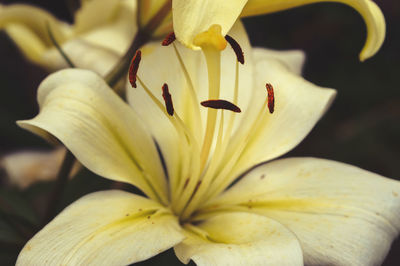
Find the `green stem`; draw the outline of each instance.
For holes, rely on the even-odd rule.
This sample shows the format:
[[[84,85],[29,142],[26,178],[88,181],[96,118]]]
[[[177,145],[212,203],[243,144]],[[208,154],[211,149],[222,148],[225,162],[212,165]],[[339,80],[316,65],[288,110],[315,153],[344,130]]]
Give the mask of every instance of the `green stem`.
[[[57,208],[60,202],[66,185],[73,166],[75,161],[74,155],[68,150],[67,150],[61,167],[58,173],[56,183],[53,191],[49,199],[49,204],[47,209],[45,213],[44,219],[42,225],[46,225],[57,213]]]

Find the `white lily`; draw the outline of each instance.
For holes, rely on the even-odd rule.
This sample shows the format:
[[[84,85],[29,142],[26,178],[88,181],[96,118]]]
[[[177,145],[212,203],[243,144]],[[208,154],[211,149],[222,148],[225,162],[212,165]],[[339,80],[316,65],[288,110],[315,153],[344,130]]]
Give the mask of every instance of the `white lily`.
[[[71,25],[59,20],[45,10],[29,5],[22,4],[0,5],[0,29],[4,29],[26,57],[31,61],[52,71],[68,67],[67,63],[54,46],[48,31],[50,29],[56,40],[71,60],[78,67],[93,70],[103,76],[114,67],[118,60],[128,49],[138,29],[137,20],[137,0],[91,0],[89,1],[81,1],[81,8],[76,11],[74,18],[75,23]],[[160,26],[156,33],[165,35],[173,28],[167,21]],[[153,7],[151,6],[154,14],[159,6]],[[142,15],[148,14],[145,9]]]
[[[227,33],[238,18],[270,13],[288,9],[304,5],[321,2],[337,2],[349,5],[359,12],[363,18],[366,24],[368,33],[366,43],[360,54],[360,60],[363,61],[374,55],[379,49],[384,41],[386,28],[384,16],[378,6],[371,0],[237,0],[233,1],[217,0],[173,0],[173,19],[174,29],[177,39],[189,47],[195,49],[199,49],[199,46],[194,43],[194,39],[200,33],[205,31],[212,25],[217,24],[221,26],[223,36]]]
[[[304,55],[299,51],[279,52],[263,49],[251,49],[241,24],[236,24],[229,34],[242,45],[246,58],[245,66],[239,66],[232,51],[228,48],[221,52],[216,48],[223,43],[217,25],[196,41],[202,44],[206,61],[199,52],[186,49],[178,44],[172,47],[148,46],[143,49],[143,61],[137,74],[138,88],[130,90],[129,105],[122,101],[98,75],[86,70],[69,69],[52,74],[40,85],[38,93],[40,112],[34,119],[19,122],[20,126],[39,134],[45,130],[61,140],[87,168],[106,178],[131,184],[141,189],[148,198],[121,191],[104,191],[87,195],[68,207],[29,241],[19,255],[17,264],[52,265],[124,265],[144,260],[172,247],[183,264],[193,260],[199,265],[342,265],[375,265],[381,263],[400,228],[400,183],[342,163],[312,158],[290,158],[259,164],[274,159],[296,146],[307,134],[324,113],[335,95],[335,90],[318,87],[299,77]],[[241,108],[244,112],[238,113],[201,107],[198,102],[210,99],[224,99]],[[275,86],[276,107],[273,114],[269,114],[267,106],[272,110],[271,97],[266,97],[264,90],[266,80]],[[174,105],[174,111],[165,86],[163,88],[168,110],[166,112],[161,95],[161,87],[164,82],[169,85]]]

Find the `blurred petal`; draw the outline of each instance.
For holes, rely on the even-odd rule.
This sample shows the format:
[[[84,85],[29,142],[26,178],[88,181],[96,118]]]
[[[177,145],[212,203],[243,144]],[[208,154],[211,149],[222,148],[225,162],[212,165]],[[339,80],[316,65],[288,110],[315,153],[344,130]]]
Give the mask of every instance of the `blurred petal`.
[[[60,147],[56,149],[48,151],[20,151],[3,156],[0,160],[0,167],[4,169],[11,184],[14,184],[21,188],[25,188],[34,183],[40,181],[45,181],[54,180],[58,173],[66,151],[64,148]],[[72,171],[70,176],[74,176],[80,168],[78,163],[76,163]]]
[[[364,47],[360,54],[360,60],[363,61],[374,55],[379,49],[384,41],[386,29],[384,17],[379,7],[371,0],[302,0],[298,1],[288,0],[249,0],[242,12],[241,16],[248,16],[264,14],[275,12],[292,8],[313,3],[324,2],[337,2],[349,5],[358,11],[362,16],[366,24],[368,33],[367,39]]]
[[[137,0],[123,0],[125,1],[118,0],[118,7],[110,8],[114,11],[111,17],[103,23],[99,23],[92,26],[90,30],[83,32],[76,38],[82,39],[95,48],[98,47],[115,53],[121,56],[126,52],[130,45],[138,28],[136,23],[137,9]],[[102,9],[108,6],[108,0],[99,0],[93,1],[91,2],[99,2],[98,7]],[[101,61],[103,57],[99,56],[97,60]],[[92,11],[92,14],[104,14],[102,13],[97,13]],[[114,0],[109,2],[116,2]],[[95,15],[98,17],[103,17],[101,16]],[[101,4],[105,6],[100,6]]]
[[[0,5],[0,29],[4,29],[19,47],[26,57],[36,63],[40,64],[42,53],[49,47],[53,45],[48,34],[47,25],[49,25],[55,37],[59,42],[62,42],[72,33],[68,25],[58,20],[48,12],[33,6],[21,4],[15,4],[13,5]]]
[[[400,230],[400,183],[356,167],[337,162],[312,158],[290,158],[276,161],[259,166],[243,177],[243,179],[215,200],[212,206],[226,208],[237,208],[269,217],[285,225],[298,237],[304,252],[305,264],[310,265],[380,265],[388,251],[392,242]]]
[[[38,92],[38,100],[41,112],[34,119],[26,121],[20,121],[19,125],[36,133],[37,128],[47,131],[62,141],[72,152],[83,165],[99,175],[115,180],[130,183],[137,186],[151,197],[158,195],[164,200],[166,196],[166,183],[161,163],[158,159],[158,154],[152,138],[148,133],[142,122],[135,112],[115,94],[99,76],[90,71],[75,69],[66,69],[51,75],[40,85]]]
[[[190,48],[195,49],[201,49],[193,44],[194,37],[200,33],[208,30],[211,25],[217,24],[222,27],[222,35],[227,34],[239,16],[247,0],[237,0],[233,1],[217,0],[206,0],[202,1],[194,0],[172,0],[174,31],[178,40]]]
[[[102,46],[98,46],[82,39],[73,39],[68,41],[62,45],[62,49],[77,68],[89,69],[104,77],[115,65],[119,59],[119,54]],[[49,69],[56,70],[62,69],[70,67],[56,48],[52,48],[45,51],[42,56],[42,65]]]
[[[75,22],[74,29],[77,34],[90,30],[108,22],[111,20],[113,15],[116,15],[115,12],[118,5],[121,0],[82,0],[81,3],[81,7],[75,14]]]
[[[68,207],[29,241],[22,250],[18,258],[17,265],[126,265],[144,260],[156,255],[180,242],[183,238],[177,219],[168,211],[158,204],[148,199],[130,193],[119,191],[104,191],[90,194],[80,199]]]
[[[247,213],[230,213],[218,214],[195,226],[184,227],[187,238],[175,247],[176,256],[184,263],[188,263],[191,259],[198,265],[303,265],[302,251],[299,242],[293,234],[281,224],[269,218]]]
[[[113,68],[120,56],[126,52],[137,30],[136,20],[137,4],[134,0],[91,0],[82,2],[82,7],[76,12],[75,24],[71,26],[56,19],[49,13],[37,7],[26,5],[18,5],[0,6],[0,29],[4,29],[28,59],[52,71],[68,67],[64,59],[55,48],[48,35],[47,23],[49,23],[50,29],[56,40],[61,46],[64,51],[77,67],[93,70],[99,74],[103,75]]]

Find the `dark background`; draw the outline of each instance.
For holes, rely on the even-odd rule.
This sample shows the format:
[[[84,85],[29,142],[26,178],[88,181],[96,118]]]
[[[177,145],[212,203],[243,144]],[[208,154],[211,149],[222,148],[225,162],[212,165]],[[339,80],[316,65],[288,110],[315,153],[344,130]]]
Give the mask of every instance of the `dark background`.
[[[396,0],[382,0],[376,3],[382,8],[387,24],[387,36],[383,46],[377,55],[363,63],[359,62],[358,55],[365,41],[366,31],[364,23],[356,11],[344,5],[331,3],[317,4],[268,15],[245,19],[244,21],[253,45],[283,50],[288,49],[302,49],[308,54],[303,76],[310,81],[321,86],[338,89],[338,95],[332,107],[307,138],[295,149],[286,156],[313,156],[345,162],[385,176],[400,180],[400,93],[398,81],[400,74],[400,2]],[[26,62],[14,45],[4,33],[0,33],[0,154],[18,149],[29,147],[48,147],[42,140],[20,129],[15,125],[15,121],[33,117],[37,111],[35,95],[37,86],[46,75],[46,71]],[[53,183],[42,183],[33,186],[25,191],[7,188],[3,185],[0,189],[0,206],[9,204],[35,223],[40,215],[40,204],[45,200],[43,195],[52,187]],[[63,205],[67,205],[84,194],[109,187],[108,181],[96,177],[88,172],[85,172],[69,183]],[[71,19],[63,1],[45,0],[17,1],[4,0],[0,3],[30,2],[48,9],[59,17],[70,21]],[[13,264],[23,240],[15,240],[14,246],[3,246],[0,241],[0,261],[2,265]],[[170,250],[143,264],[152,265],[158,263],[174,265],[179,263]],[[400,265],[400,243],[398,239],[393,245],[384,265]],[[0,234],[5,234],[9,228],[4,227],[0,218]],[[35,212],[29,210],[33,204]],[[11,234],[10,238],[19,238]]]

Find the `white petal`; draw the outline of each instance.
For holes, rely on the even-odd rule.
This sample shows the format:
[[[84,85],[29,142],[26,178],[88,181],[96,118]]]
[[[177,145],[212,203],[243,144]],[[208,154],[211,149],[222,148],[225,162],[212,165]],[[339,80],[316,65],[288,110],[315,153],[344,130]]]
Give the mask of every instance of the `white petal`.
[[[248,16],[271,13],[313,3],[324,2],[337,2],[349,5],[359,12],[362,16],[366,24],[368,33],[365,45],[360,55],[360,60],[362,61],[374,55],[379,49],[384,41],[386,29],[384,17],[379,7],[371,0],[331,0],[333,1],[325,0],[300,0],[296,1],[288,0],[249,0],[243,10],[241,16]]]
[[[175,251],[178,257],[183,263],[188,263],[191,258],[198,265],[294,265],[303,265],[302,251],[299,243],[295,236],[286,228],[272,219],[253,214],[237,212],[239,213],[226,213],[213,216],[197,225],[194,230],[198,232],[197,234],[186,226],[186,232],[187,238],[175,247]]]
[[[305,62],[305,53],[300,50],[295,50],[281,51],[262,48],[253,48],[252,53],[253,51],[253,57],[258,60],[262,60],[263,59],[268,60],[275,59],[279,61],[284,64],[287,68],[295,74],[300,75],[302,74],[302,70]]]
[[[214,201],[214,206],[221,205],[229,206],[264,215],[278,221],[289,228],[298,238],[304,251],[305,263],[309,265],[378,265],[382,262],[390,247],[391,243],[400,230],[400,183],[398,182],[346,164],[321,159],[309,158],[292,158],[271,162],[258,167],[249,173],[240,181]]]
[[[150,200],[130,193],[119,191],[105,191],[90,194],[80,199],[68,207],[29,241],[22,250],[18,258],[17,265],[125,265],[144,260],[156,255],[180,242],[183,238],[176,218],[160,205]]]
[[[154,191],[165,200],[166,192],[166,183],[161,163],[158,159],[158,154],[152,138],[148,133],[142,122],[134,111],[116,95],[100,77],[94,73],[86,70],[72,69],[66,69],[51,75],[40,85],[38,92],[38,100],[40,108],[40,114],[32,120],[19,122],[19,125],[36,133],[37,128],[47,131],[62,141],[87,168],[104,177],[133,184],[144,190],[149,196],[154,197]]]
[[[194,37],[200,33],[208,30],[211,25],[217,24],[221,26],[223,35],[227,34],[239,16],[247,0],[226,1],[224,0],[206,0],[202,1],[194,0],[172,0],[174,31],[178,40],[190,48],[195,49],[200,49],[193,42]]]
[[[48,151],[31,151],[29,150],[17,152],[5,155],[0,160],[0,167],[4,169],[11,184],[15,184],[21,188],[25,188],[34,183],[40,181],[46,181],[55,179],[59,170],[66,150],[60,147],[56,149]],[[76,164],[73,169],[71,176],[75,175],[79,169],[79,164]]]
[[[336,93],[334,90],[320,87],[313,84],[305,80],[300,76],[292,72],[291,69],[285,61],[282,62],[276,55],[270,56],[271,51],[259,48],[254,50],[253,57],[256,62],[255,70],[256,72],[256,80],[254,84],[253,95],[253,100],[250,105],[252,110],[250,110],[240,128],[235,141],[239,142],[244,140],[242,136],[248,134],[246,147],[241,153],[240,158],[230,176],[234,178],[240,173],[258,163],[276,158],[292,149],[301,142],[323,115],[333,100]],[[273,84],[275,95],[275,110],[273,114],[268,113],[267,107],[263,114],[265,117],[263,121],[259,126],[254,128],[254,115],[259,116],[259,112],[263,103],[267,97],[265,86],[266,82]],[[226,154],[233,154],[237,153],[235,145],[230,145],[231,151]]]

